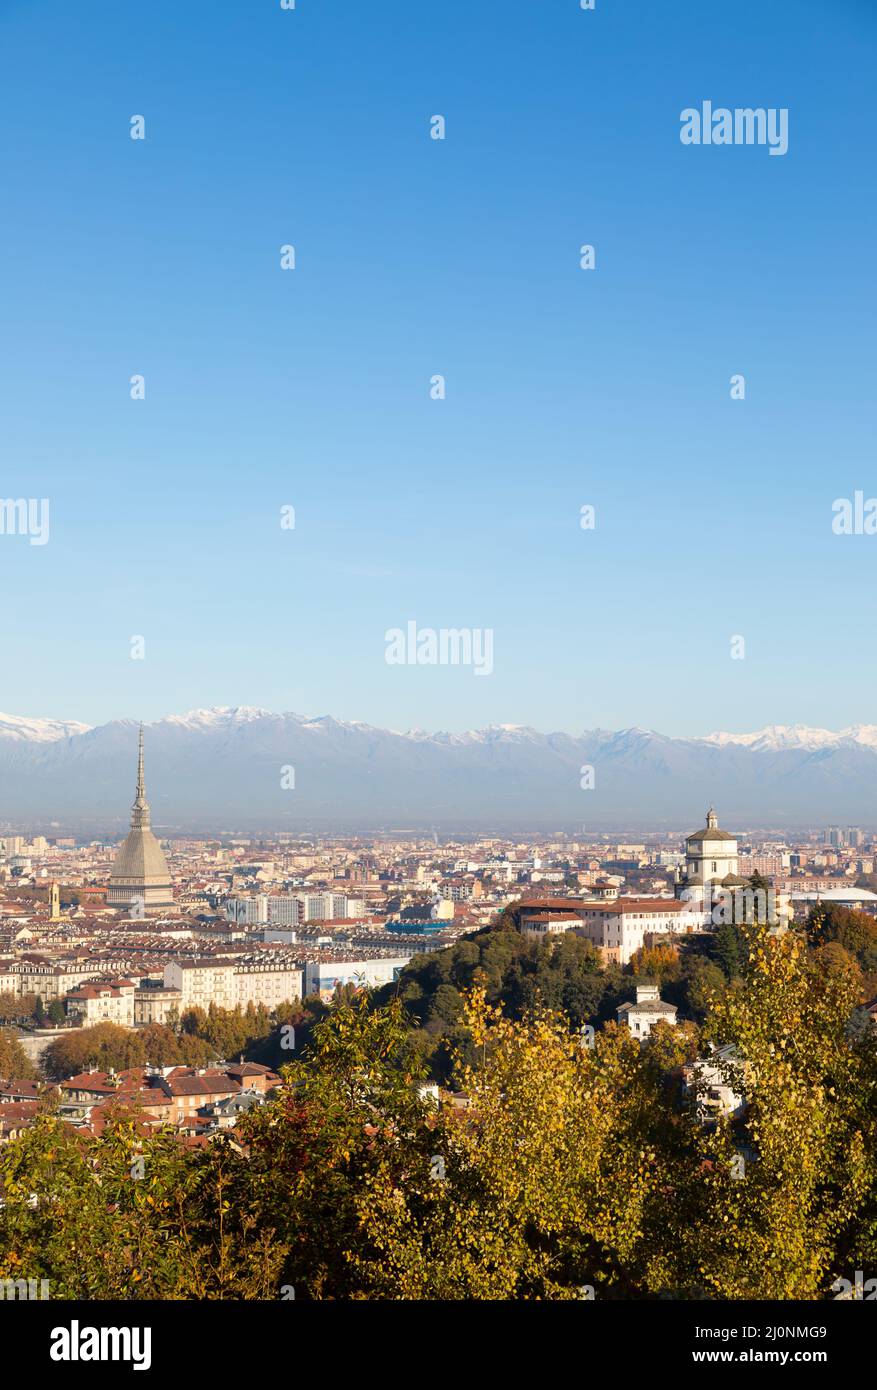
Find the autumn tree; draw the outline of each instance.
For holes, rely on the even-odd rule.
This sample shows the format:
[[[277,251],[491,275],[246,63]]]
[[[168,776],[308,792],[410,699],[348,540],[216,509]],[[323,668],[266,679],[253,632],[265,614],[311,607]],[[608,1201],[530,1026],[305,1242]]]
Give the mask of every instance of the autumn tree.
[[[736,1083],[745,1098],[744,1118],[736,1127],[722,1122],[713,1137],[715,1159],[704,1180],[711,1191],[712,1219],[704,1219],[688,1233],[704,1285],[711,1296],[725,1298],[814,1298],[822,1296],[856,1251],[858,1258],[874,1257],[873,1218],[875,1187],[875,1106],[877,1078],[874,1037],[851,1035],[849,1024],[859,996],[855,968],[826,968],[808,954],[805,942],[796,932],[775,936],[758,926],[749,929],[749,964],[744,988],[717,996],[706,1020],[705,1037],[717,1044],[734,1044],[739,1059]]]
[[[515,1023],[477,992],[467,1006],[466,1023],[475,1045],[476,1062],[463,1066],[462,1081],[470,1106],[461,1116],[447,1110],[431,1118],[429,1136],[432,1155],[427,1165],[414,1145],[400,1171],[397,1152],[386,1152],[356,1204],[369,1242],[353,1256],[364,1289],[370,1297],[477,1299],[569,1299],[628,1296],[636,1290],[661,1289],[673,1275],[661,1252],[675,1218],[665,1198],[697,1137],[693,1123],[667,1105],[662,1065],[653,1064],[627,1030],[611,1024],[592,1040],[570,1032],[565,1018],[544,1010]],[[375,1247],[381,1258],[366,1254]]]
[[[817,946],[835,941],[857,959],[863,971],[870,973],[877,971],[877,922],[866,913],[845,908],[835,903],[824,904],[818,903],[812,909],[807,921],[807,931],[810,941]]]
[[[507,994],[493,999],[438,967],[430,997],[453,987],[463,1008],[440,1039],[451,1050],[460,1103],[437,1108],[422,1089],[427,1057],[422,1019],[408,1016],[401,997],[379,1004],[363,995],[328,1011],[313,1024],[308,1049],[295,1052],[280,1092],[202,1150],[191,1152],[170,1129],[152,1130],[135,1111],[116,1107],[99,1136],[75,1131],[48,1108],[21,1137],[0,1146],[0,1277],[49,1278],[55,1298],[279,1298],[287,1286],[303,1299],[816,1299],[828,1296],[833,1280],[877,1265],[877,1040],[861,1016],[859,963],[836,942],[811,948],[804,934],[745,927],[745,967],[731,983],[715,965],[702,980],[704,1023],[658,1024],[642,1044],[615,1022],[593,1031],[543,999],[513,1018]],[[737,1093],[740,1113],[701,1115],[704,1067],[713,1065]],[[514,944],[499,972],[507,983],[522,963],[551,978],[551,959]],[[477,949],[465,966],[488,979],[503,957]],[[89,1059],[118,1042],[112,1031],[90,1046]],[[211,1044],[184,1032],[179,1047]]]
[[[117,1106],[99,1139],[89,1138],[63,1124],[49,1107],[16,1142],[0,1146],[0,1278],[48,1279],[53,1299],[276,1298],[283,1252],[268,1231],[256,1231],[242,1219],[230,1219],[228,1198],[235,1170],[244,1160],[222,1139],[205,1154],[184,1150],[171,1128],[151,1131],[134,1112]]]
[[[632,956],[630,962],[631,973],[636,977],[641,976],[656,980],[660,983],[677,980],[681,973],[681,968],[679,952],[671,942],[661,942],[651,946],[641,946]]]
[[[142,1037],[138,1032],[104,1021],[91,1027],[70,1030],[50,1044],[43,1055],[43,1065],[48,1077],[59,1080],[86,1070],[121,1070],[144,1065],[149,1061]]]
[[[33,1080],[37,1075],[36,1069],[30,1061],[24,1049],[13,1031],[6,1029],[0,1029],[0,1079]]]

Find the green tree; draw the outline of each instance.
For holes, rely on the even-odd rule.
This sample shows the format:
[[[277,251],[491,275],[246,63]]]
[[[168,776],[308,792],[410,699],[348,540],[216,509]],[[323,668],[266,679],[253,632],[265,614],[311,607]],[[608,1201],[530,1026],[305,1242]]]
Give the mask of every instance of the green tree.
[[[702,956],[694,955],[686,962],[682,1000],[686,1011],[699,1020],[704,1018],[712,1000],[722,992],[726,986],[726,975],[720,967]]]
[[[723,922],[715,928],[712,938],[712,957],[723,972],[726,979],[730,981],[738,977],[742,974],[747,962],[747,950],[746,939],[740,926],[730,922]]]
[[[430,1007],[430,1016],[437,1019],[446,1024],[453,1024],[459,1019],[464,1007],[464,998],[453,985],[443,983],[438,987],[433,996]]]

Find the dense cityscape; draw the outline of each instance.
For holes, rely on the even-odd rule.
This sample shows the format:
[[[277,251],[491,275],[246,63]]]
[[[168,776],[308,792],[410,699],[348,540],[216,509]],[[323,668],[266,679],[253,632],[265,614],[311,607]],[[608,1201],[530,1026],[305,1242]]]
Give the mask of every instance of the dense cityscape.
[[[588,943],[596,966],[616,968],[631,997],[614,1011],[642,1042],[657,1021],[676,1024],[677,1009],[657,996],[662,967],[682,950],[710,953],[719,928],[761,920],[776,934],[792,931],[826,911],[863,913],[877,925],[877,837],[859,827],[831,827],[786,840],[722,828],[712,807],[701,830],[618,839],[607,835],[509,839],[367,838],[181,839],[160,843],[151,828],[141,727],[131,830],[121,845],[6,833],[0,840],[0,1018],[4,1026],[6,1073],[0,1077],[0,1143],[34,1124],[52,1090],[66,1123],[94,1134],[106,1110],[124,1099],[155,1125],[172,1124],[181,1141],[206,1143],[283,1083],[278,1073],[246,1057],[302,1015],[304,1000],[326,1007],[405,981],[408,965],[505,922],[527,943],[549,949],[565,933]],[[218,1011],[238,1016],[240,1056],[201,1056],[209,1065],[161,1065],[171,1035],[184,1039]],[[127,1030],[147,1049],[141,1066],[64,1070],[64,1057],[127,1051],[119,1030]],[[861,977],[863,1012],[877,1022],[877,946]],[[10,1072],[9,1057],[27,1058],[26,1075]],[[454,1092],[435,1090],[442,1103],[454,1104]]]
[[[157,836],[147,789],[148,740],[142,725],[131,755],[131,828],[122,840],[4,828],[0,841],[0,1288],[5,1299],[221,1300],[502,1299],[849,1302],[872,1298],[877,1166],[873,1163],[877,1074],[877,835],[868,827],[838,824],[786,833],[723,825],[711,804],[698,828],[619,834],[595,829],[506,836],[243,834]],[[71,1357],[75,1330],[55,1329]]]

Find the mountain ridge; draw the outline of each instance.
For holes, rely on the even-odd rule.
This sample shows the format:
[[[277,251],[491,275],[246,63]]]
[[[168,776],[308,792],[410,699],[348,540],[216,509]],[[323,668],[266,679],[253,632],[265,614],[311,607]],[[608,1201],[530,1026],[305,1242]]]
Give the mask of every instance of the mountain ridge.
[[[231,723],[252,723],[261,719],[290,720],[306,728],[335,727],[377,732],[414,740],[476,740],[499,735],[525,735],[540,739],[562,737],[577,738],[609,734],[616,738],[640,735],[652,738],[664,738],[676,743],[693,743],[778,749],[795,747],[813,749],[856,743],[877,749],[877,724],[859,724],[835,731],[804,725],[768,725],[751,733],[719,731],[704,735],[666,735],[657,730],[634,725],[618,730],[605,730],[599,727],[574,733],[566,730],[540,731],[529,725],[505,723],[460,731],[410,729],[406,730],[386,729],[361,721],[339,720],[330,715],[308,716],[292,711],[274,711],[254,706],[216,706],[198,708],[143,723],[146,729],[169,725],[196,730],[216,729]],[[22,741],[50,742],[114,725],[137,726],[139,721],[128,719],[112,720],[103,725],[89,725],[80,721],[17,716],[0,712],[0,738],[15,738]]]
[[[461,733],[387,730],[361,722],[268,711],[254,706],[221,706],[173,715],[146,724],[146,781],[155,823],[168,831],[431,828],[597,828],[695,825],[713,801],[728,827],[844,823],[877,824],[877,726],[861,724],[836,732],[801,725],[773,726],[747,734],[718,733],[699,737],[673,737],[640,728],[542,733],[527,726],[504,724]],[[134,789],[138,722],[125,719],[98,725],[0,714],[0,820],[10,828],[88,829],[117,835],[125,828]]]

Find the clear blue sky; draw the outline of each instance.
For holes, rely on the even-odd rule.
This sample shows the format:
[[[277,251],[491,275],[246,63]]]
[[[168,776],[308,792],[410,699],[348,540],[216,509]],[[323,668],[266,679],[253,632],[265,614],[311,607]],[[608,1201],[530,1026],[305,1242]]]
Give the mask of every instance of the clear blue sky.
[[[289,13],[276,0],[0,1],[0,143],[2,295],[0,495],[51,498],[51,543],[1,536],[3,711],[97,721],[239,702],[395,726],[455,729],[514,721],[547,730],[641,725],[679,734],[799,722],[833,726],[876,721],[877,650],[872,620],[877,538],[832,535],[832,499],[875,494],[875,74],[877,9],[869,0],[739,0],[732,6],[693,0],[599,0],[591,13],[569,0],[303,0]],[[789,107],[789,153],[680,145],[679,112],[706,99],[717,105]],[[387,666],[383,633],[412,619],[422,626],[493,628],[496,672]],[[579,270],[578,247],[596,245],[597,271]],[[746,374],[746,402],[730,401],[729,377]],[[296,245],[296,271],[279,270],[281,244]],[[447,376],[447,400],[429,400],[432,374]],[[129,399],[131,374],[146,375],[146,401]],[[583,503],[597,506],[596,531],[578,526]],[[446,141],[429,139],[430,116],[446,117]],[[146,117],[146,141],[129,139],[131,115]],[[296,507],[296,531],[280,530],[281,505]],[[746,637],[746,660],[730,660],[731,635]],[[146,661],[130,660],[132,635],[146,637]]]

